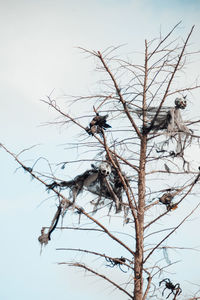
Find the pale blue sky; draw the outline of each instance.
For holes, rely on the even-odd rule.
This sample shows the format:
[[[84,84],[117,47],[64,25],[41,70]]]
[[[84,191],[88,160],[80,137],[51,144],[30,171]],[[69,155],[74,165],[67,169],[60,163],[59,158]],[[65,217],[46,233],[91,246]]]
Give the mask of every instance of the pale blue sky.
[[[54,89],[56,93],[79,94],[89,90],[94,80],[92,69],[94,69],[93,60],[86,59],[75,47],[79,46],[96,50],[101,50],[113,45],[126,44],[125,51],[143,51],[144,39],[150,39],[159,35],[160,29],[165,33],[178,22],[183,20],[177,34],[185,36],[193,24],[197,25],[191,41],[196,49],[200,49],[200,1],[182,0],[178,1],[152,0],[74,0],[10,1],[0,0],[0,36],[1,40],[0,55],[0,75],[1,135],[0,142],[8,146],[15,153],[34,144],[42,144],[36,150],[32,150],[25,158],[35,158],[41,154],[54,162],[63,161],[68,153],[59,145],[66,141],[65,132],[53,127],[41,127],[40,124],[49,120],[54,116],[44,104],[38,101]],[[36,183],[31,181],[29,176],[22,171],[13,172],[17,166],[7,154],[1,151],[1,183],[2,189],[0,197],[1,205],[0,219],[1,237],[0,299],[5,300],[36,300],[52,300],[57,299],[88,300],[97,299],[122,299],[121,294],[117,295],[110,289],[104,288],[104,283],[91,277],[85,277],[84,273],[56,265],[57,261],[64,260],[67,255],[56,253],[55,248],[59,246],[68,246],[68,242],[73,245],[72,241],[78,244],[73,238],[73,233],[58,233],[40,257],[40,247],[37,240],[41,227],[48,224],[55,208],[53,201],[39,205],[48,197],[43,187]],[[191,258],[196,258],[196,262],[189,274],[193,273],[193,281],[200,284],[198,273],[200,257],[198,252],[188,256],[184,253],[177,259],[182,259],[186,267],[185,271],[190,268]],[[199,245],[200,236],[190,221],[187,229],[180,231],[179,239],[185,239],[194,245]],[[184,269],[180,269],[178,274],[185,285],[187,293],[191,292],[183,274]],[[198,74],[200,60],[197,56],[197,65],[190,69],[190,77],[193,71]],[[196,101],[199,100],[200,93],[196,92]],[[199,225],[198,217],[195,223]],[[200,108],[199,104],[195,107]]]

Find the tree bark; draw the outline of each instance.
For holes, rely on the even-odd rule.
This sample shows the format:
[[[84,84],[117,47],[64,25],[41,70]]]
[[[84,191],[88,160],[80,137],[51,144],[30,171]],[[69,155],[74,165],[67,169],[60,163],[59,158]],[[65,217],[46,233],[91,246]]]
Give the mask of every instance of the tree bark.
[[[136,250],[135,254],[134,273],[134,295],[133,299],[136,300],[142,300],[143,296],[143,250],[144,228],[144,218],[145,196],[145,175],[146,155],[147,137],[143,136],[141,140],[140,162],[140,168],[138,186],[138,211],[137,218],[138,220],[136,228]]]

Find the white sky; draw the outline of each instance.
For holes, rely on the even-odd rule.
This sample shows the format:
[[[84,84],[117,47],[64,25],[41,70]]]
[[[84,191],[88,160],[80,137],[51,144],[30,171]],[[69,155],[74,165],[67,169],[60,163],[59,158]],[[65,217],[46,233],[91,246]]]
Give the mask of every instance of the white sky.
[[[165,33],[182,19],[183,23],[177,33],[186,36],[192,25],[196,25],[192,41],[195,49],[200,49],[200,21],[199,14],[200,2],[192,0],[182,1],[148,0],[86,0],[62,1],[48,0],[32,1],[10,0],[4,1],[0,0],[0,77],[1,135],[0,142],[5,143],[12,152],[17,152],[34,144],[42,144],[39,152],[56,162],[58,157],[64,157],[62,147],[56,146],[63,143],[63,133],[56,128],[38,126],[43,122],[48,121],[52,116],[48,108],[39,100],[55,89],[56,94],[80,94],[90,88],[90,83],[94,82],[92,71],[94,67],[92,60],[85,59],[76,46],[97,50],[102,50],[109,46],[127,43],[126,51],[143,51],[144,39],[150,39],[159,35],[160,27]],[[49,224],[49,217],[55,208],[52,203],[37,207],[47,196],[43,188],[36,183],[31,182],[29,176],[21,171],[12,174],[17,166],[8,155],[1,151],[1,163],[2,167],[1,180],[2,189],[0,198],[1,204],[0,222],[1,230],[1,257],[0,280],[1,284],[0,299],[5,300],[15,299],[44,300],[64,299],[83,300],[92,300],[97,289],[96,299],[122,299],[121,294],[117,296],[108,289],[104,290],[104,284],[92,278],[86,278],[79,272],[55,264],[59,259],[59,255],[55,250],[59,243],[60,236],[40,255],[40,248],[37,240],[41,227]],[[189,229],[184,232],[194,245],[194,238],[199,243],[199,234],[190,224]],[[193,75],[191,70],[198,75],[200,58],[196,56],[197,62],[190,70],[189,78]],[[193,99],[197,116],[199,113],[199,91]],[[190,268],[190,256],[183,256],[184,264]],[[200,284],[198,274],[194,269],[194,276],[193,281]],[[199,263],[199,253],[192,256]],[[32,153],[37,157],[39,153],[33,151]],[[59,246],[64,246],[62,238]],[[189,284],[186,291],[189,293]]]

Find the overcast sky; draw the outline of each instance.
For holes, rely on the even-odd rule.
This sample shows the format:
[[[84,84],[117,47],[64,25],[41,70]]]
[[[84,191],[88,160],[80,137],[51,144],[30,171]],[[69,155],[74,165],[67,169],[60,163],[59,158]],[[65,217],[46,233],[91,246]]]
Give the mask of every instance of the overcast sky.
[[[63,159],[63,148],[59,146],[63,141],[62,131],[52,127],[40,127],[41,123],[48,121],[54,116],[40,100],[54,90],[56,95],[69,94],[80,94],[90,89],[90,84],[93,80],[93,60],[86,59],[77,48],[78,46],[96,50],[102,50],[110,46],[117,46],[121,44],[126,44],[125,51],[143,51],[144,39],[151,39],[158,36],[161,29],[165,33],[181,20],[183,21],[178,30],[178,35],[186,36],[193,24],[195,29],[191,42],[196,50],[200,49],[200,0],[94,0],[39,0],[10,0],[4,1],[0,0],[0,95],[1,115],[0,119],[1,131],[0,142],[5,144],[10,150],[16,153],[34,144],[40,144],[39,153],[35,152],[35,157],[41,153],[51,160],[58,161],[58,157]],[[40,247],[37,240],[41,227],[49,224],[49,211],[53,212],[55,206],[46,204],[40,205],[47,197],[43,187],[31,181],[29,176],[21,171],[14,172],[17,166],[7,154],[1,151],[1,210],[0,215],[1,237],[0,299],[5,300],[34,300],[71,299],[75,300],[110,299],[122,299],[120,295],[116,296],[111,289],[104,289],[104,284],[86,277],[81,273],[56,264],[59,260],[59,256],[55,249],[59,244],[60,235],[40,256]],[[200,234],[191,225],[186,233],[189,242],[199,245]],[[193,270],[189,271],[188,280],[200,285],[198,273],[200,257],[196,252],[193,256],[198,266],[191,281],[189,278]],[[195,72],[198,76],[200,58],[196,57],[196,64],[191,67],[189,77]],[[197,113],[200,109],[199,100],[200,93],[196,91],[194,99]],[[185,265],[190,268],[190,256],[181,255]],[[189,285],[185,282],[189,294]]]

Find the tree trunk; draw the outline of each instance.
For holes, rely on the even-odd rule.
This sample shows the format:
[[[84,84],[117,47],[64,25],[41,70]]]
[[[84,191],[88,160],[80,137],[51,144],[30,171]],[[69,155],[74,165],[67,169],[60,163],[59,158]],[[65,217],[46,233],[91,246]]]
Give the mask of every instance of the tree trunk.
[[[140,169],[138,185],[138,212],[137,216],[138,220],[136,228],[136,250],[135,254],[134,273],[134,295],[133,299],[136,300],[142,300],[143,296],[143,249],[144,227],[144,218],[145,196],[145,172],[146,156],[146,152],[147,140],[146,136],[143,136],[141,141],[140,162]]]

